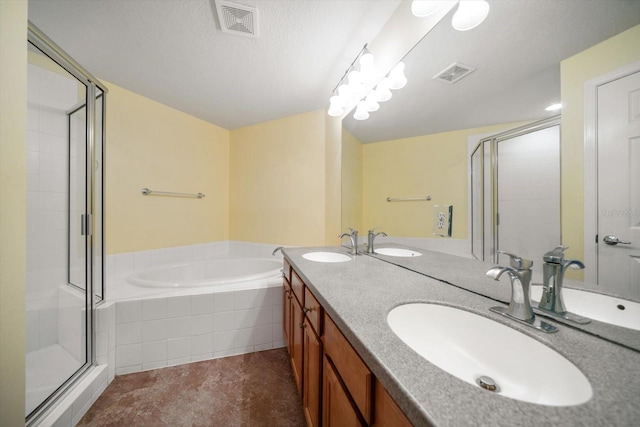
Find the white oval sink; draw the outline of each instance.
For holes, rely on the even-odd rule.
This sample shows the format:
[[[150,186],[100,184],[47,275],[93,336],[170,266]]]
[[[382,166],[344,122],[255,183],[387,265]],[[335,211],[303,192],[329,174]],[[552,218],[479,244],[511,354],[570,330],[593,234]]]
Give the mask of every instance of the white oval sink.
[[[390,311],[387,321],[394,333],[404,342],[426,360],[469,384],[479,387],[477,381],[482,376],[491,378],[497,385],[498,391],[487,391],[517,400],[549,406],[571,406],[585,403],[592,397],[592,389],[588,380],[575,365],[549,347],[526,335],[493,320],[456,308],[434,304],[415,303],[399,306]]]
[[[589,318],[603,322],[636,330],[640,330],[640,303],[609,296],[586,291],[567,288],[563,288],[563,298],[567,311]],[[531,299],[537,303],[540,299],[542,294],[542,285],[535,285],[531,287]]]
[[[408,257],[421,256],[422,254],[416,251],[399,248],[378,248],[373,251],[377,254],[396,257]]]
[[[310,252],[302,255],[305,259],[317,262],[332,263],[337,263],[350,261],[352,259],[348,255],[339,253],[331,252]]]

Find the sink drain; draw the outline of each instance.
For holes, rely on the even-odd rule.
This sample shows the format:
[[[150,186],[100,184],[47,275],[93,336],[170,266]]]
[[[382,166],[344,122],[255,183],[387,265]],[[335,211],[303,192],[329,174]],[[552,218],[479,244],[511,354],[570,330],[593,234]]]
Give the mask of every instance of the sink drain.
[[[500,389],[496,382],[491,378],[487,376],[480,376],[480,377],[476,379],[476,383],[482,388],[489,391],[495,392],[499,392],[501,390]]]

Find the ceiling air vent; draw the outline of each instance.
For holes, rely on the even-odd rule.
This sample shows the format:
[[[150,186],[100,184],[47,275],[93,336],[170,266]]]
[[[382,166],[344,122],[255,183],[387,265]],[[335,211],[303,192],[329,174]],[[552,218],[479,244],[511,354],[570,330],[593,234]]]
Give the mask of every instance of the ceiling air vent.
[[[432,78],[452,84],[457,82],[471,73],[476,70],[476,68],[466,65],[458,63],[454,63],[441,72]]]
[[[258,12],[256,8],[220,0],[215,1],[221,28],[223,32],[252,37],[258,37]]]

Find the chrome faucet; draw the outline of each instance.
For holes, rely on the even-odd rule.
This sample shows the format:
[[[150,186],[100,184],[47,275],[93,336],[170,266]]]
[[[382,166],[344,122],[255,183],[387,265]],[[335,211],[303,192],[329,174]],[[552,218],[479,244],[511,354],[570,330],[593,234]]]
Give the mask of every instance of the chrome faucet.
[[[589,323],[590,319],[568,312],[565,306],[562,293],[564,276],[567,268],[582,269],[586,268],[580,260],[568,260],[564,258],[564,251],[569,247],[559,246],[544,254],[543,258],[544,262],[543,267],[543,292],[537,308],[545,313],[555,317],[558,317],[578,323],[583,324]]]
[[[379,228],[373,228],[368,231],[368,236],[367,253],[371,254],[375,254],[374,247],[374,241],[377,236],[382,235],[386,237],[388,235],[387,234],[383,232],[375,233],[375,230]]]
[[[558,331],[556,327],[540,320],[536,318],[531,306],[530,295],[530,283],[532,275],[531,267],[533,266],[533,261],[500,250],[499,253],[504,254],[510,257],[510,267],[495,267],[487,271],[486,275],[498,281],[503,273],[507,273],[509,277],[511,286],[511,295],[510,302],[508,307],[491,307],[490,310],[494,312],[511,318],[535,328],[549,333]]]
[[[352,247],[351,254],[354,255],[358,255],[358,231],[351,228],[347,228],[352,232],[350,233],[343,233],[338,237],[341,239],[344,237],[349,237],[351,241]]]

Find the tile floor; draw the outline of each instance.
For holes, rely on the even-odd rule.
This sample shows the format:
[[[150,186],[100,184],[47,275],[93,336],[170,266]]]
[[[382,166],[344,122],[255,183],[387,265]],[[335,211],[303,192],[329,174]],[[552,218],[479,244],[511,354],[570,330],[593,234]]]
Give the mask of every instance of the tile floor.
[[[82,419],[77,426],[252,426],[305,426],[301,403],[291,371],[290,364],[286,348],[277,349],[212,360],[126,375],[117,376]]]

